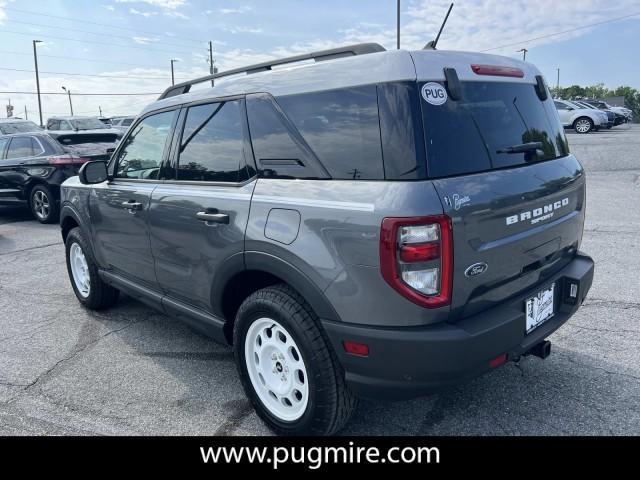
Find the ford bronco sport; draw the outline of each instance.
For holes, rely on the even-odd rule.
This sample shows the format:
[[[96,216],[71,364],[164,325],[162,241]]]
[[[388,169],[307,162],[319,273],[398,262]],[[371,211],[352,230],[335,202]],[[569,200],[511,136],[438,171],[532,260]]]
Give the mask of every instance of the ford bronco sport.
[[[498,56],[449,51],[387,51],[374,43],[303,55],[217,74],[214,88],[210,76],[170,87],[136,119],[108,163],[90,162],[62,186],[61,224],[71,284],[79,301],[91,310],[112,306],[121,291],[185,321],[219,341],[232,344],[242,384],[261,418],[278,433],[334,433],[348,421],[359,397],[410,398],[463,382],[526,354],[547,357],[551,347],[546,338],[576,313],[592,283],[594,264],[580,249],[585,211],[585,172],[570,151],[549,91],[539,71],[530,64]]]

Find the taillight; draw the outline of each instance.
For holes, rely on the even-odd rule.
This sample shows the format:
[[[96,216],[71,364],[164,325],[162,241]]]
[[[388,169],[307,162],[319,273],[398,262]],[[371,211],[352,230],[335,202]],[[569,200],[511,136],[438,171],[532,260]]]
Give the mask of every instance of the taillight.
[[[68,165],[81,164],[85,163],[89,160],[88,158],[72,156],[68,155],[62,155],[58,156],[52,156],[47,159],[48,163],[52,165]]]
[[[502,66],[486,65],[480,65],[472,64],[471,68],[475,74],[480,75],[524,78],[524,73],[521,69],[513,67]]]
[[[380,252],[381,272],[388,284],[408,299],[417,304],[429,308],[436,308],[450,304],[451,300],[453,253],[451,221],[445,214],[425,217],[384,218],[381,227]]]

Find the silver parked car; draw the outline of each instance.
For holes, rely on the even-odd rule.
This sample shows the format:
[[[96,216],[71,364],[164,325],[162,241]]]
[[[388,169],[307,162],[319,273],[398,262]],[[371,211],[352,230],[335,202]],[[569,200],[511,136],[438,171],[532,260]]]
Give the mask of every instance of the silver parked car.
[[[578,133],[585,134],[598,129],[602,126],[606,126],[606,115],[602,116],[599,111],[586,108],[575,104],[569,101],[559,99],[555,99],[554,103],[559,115],[562,125],[566,128],[572,128]]]

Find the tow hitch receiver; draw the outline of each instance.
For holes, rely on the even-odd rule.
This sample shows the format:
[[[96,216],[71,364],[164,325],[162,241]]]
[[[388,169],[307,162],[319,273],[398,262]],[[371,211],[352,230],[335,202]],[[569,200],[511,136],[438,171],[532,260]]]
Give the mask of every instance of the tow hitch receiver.
[[[527,355],[533,355],[538,357],[542,359],[546,359],[550,355],[551,351],[551,341],[545,340],[533,346],[529,351],[524,354]]]

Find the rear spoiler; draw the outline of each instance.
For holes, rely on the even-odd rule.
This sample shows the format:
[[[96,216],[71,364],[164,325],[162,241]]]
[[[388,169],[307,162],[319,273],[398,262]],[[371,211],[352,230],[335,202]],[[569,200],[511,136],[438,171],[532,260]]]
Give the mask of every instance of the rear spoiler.
[[[99,143],[116,143],[121,137],[116,133],[92,133],[70,132],[62,132],[60,133],[49,133],[49,135],[55,139],[59,143],[64,146],[69,146],[82,144]]]

